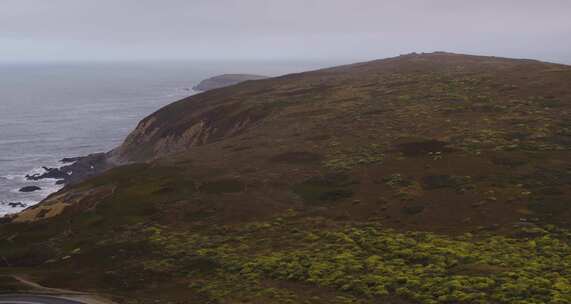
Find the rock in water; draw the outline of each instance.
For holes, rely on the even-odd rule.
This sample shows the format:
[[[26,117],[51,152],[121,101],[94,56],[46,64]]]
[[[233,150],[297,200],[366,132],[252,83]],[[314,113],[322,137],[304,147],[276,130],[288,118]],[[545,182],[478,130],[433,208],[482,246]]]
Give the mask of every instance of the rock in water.
[[[60,162],[65,163],[72,163],[76,162],[80,160],[85,157],[70,157],[68,158],[64,158],[60,160]]]
[[[26,174],[26,179],[31,180],[38,180],[50,178],[53,179],[65,179],[67,176],[66,172],[63,171],[59,168],[53,168],[43,167],[43,168],[46,172],[41,174],[27,175]]]
[[[9,206],[13,208],[19,208],[17,207],[23,208],[27,207],[27,205],[23,203],[19,202],[11,202],[7,204]]]
[[[42,190],[40,187],[36,186],[27,186],[23,187],[18,191],[23,192],[32,192]]]
[[[59,168],[42,167],[45,171],[44,173],[31,175],[26,175],[26,179],[34,181],[45,179],[57,179],[56,185],[58,185],[78,183],[90,177],[98,174],[114,166],[108,161],[106,153],[95,153],[87,156],[79,157],[65,158],[60,161],[68,164]]]

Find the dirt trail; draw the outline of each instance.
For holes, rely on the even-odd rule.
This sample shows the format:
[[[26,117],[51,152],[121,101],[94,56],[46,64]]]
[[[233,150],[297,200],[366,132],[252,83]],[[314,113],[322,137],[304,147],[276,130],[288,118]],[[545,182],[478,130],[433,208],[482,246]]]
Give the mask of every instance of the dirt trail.
[[[14,275],[11,277],[23,285],[31,289],[26,291],[26,294],[41,295],[45,295],[54,296],[63,299],[69,300],[76,301],[87,304],[116,304],[113,302],[100,296],[94,294],[63,289],[51,288],[46,287],[20,276]]]

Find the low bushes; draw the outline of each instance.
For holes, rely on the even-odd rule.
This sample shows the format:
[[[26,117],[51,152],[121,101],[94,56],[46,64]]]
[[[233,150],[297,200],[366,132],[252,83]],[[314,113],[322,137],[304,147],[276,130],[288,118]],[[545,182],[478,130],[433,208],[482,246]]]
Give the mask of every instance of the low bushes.
[[[265,229],[235,231],[222,237],[179,235],[175,237],[155,237],[166,255],[196,254],[207,257],[219,266],[219,277],[234,276],[239,282],[248,282],[248,288],[243,287],[235,291],[243,297],[249,288],[259,291],[259,284],[266,280],[296,282],[328,288],[342,295],[348,295],[364,301],[394,297],[419,303],[569,303],[571,299],[571,250],[569,242],[570,233],[565,231],[549,231],[542,229],[532,237],[524,238],[469,234],[453,237],[421,232],[403,233],[371,226],[355,225],[333,230],[305,229],[297,225],[293,235],[287,236],[292,227],[278,222],[259,226]],[[284,235],[278,239],[267,239],[272,235]],[[218,286],[213,282],[204,282],[205,286]],[[230,297],[233,292],[227,292],[223,297]]]

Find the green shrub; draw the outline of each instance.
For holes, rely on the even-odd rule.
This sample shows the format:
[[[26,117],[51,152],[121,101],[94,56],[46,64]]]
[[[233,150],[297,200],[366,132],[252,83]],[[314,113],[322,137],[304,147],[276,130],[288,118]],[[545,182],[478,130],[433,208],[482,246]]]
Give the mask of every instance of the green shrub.
[[[167,234],[161,229],[149,229],[153,235],[151,239],[158,244],[163,256],[157,263],[145,263],[146,267],[171,270],[173,260],[169,260],[168,256],[178,256],[179,268],[184,268],[185,259],[179,256],[190,255],[207,258],[220,267],[217,271],[221,276],[239,281],[234,288],[220,283],[221,277],[211,277],[204,283],[210,293],[216,296],[216,288],[231,288],[220,295],[227,299],[231,294],[244,296],[245,291],[257,289],[264,280],[299,282],[328,288],[336,292],[346,301],[348,295],[362,299],[381,299],[389,297],[398,297],[414,302],[430,304],[445,303],[571,303],[571,248],[569,241],[571,233],[551,227],[544,229],[542,234],[517,238],[502,236],[466,234],[454,237],[422,232],[398,232],[354,224],[340,229],[329,229],[307,228],[300,238],[282,238],[261,243],[261,239],[269,236],[284,235],[292,228],[285,222],[274,222],[260,230],[238,230],[223,235]],[[244,288],[244,282],[248,282],[248,288]]]

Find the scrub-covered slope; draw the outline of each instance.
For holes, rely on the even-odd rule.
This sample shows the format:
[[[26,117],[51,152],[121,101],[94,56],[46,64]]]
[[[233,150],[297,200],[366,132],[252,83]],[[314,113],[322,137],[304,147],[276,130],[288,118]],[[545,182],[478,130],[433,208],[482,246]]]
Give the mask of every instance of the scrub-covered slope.
[[[171,104],[144,119],[120,147],[111,152],[114,162],[127,164],[76,185],[69,186],[0,227],[0,254],[13,266],[33,266],[47,285],[103,290],[145,302],[144,298],[199,303],[375,303],[385,300],[397,303],[511,303],[526,299],[534,303],[571,301],[568,229],[571,212],[571,67],[534,61],[440,53],[411,55],[250,82],[202,93]]]

